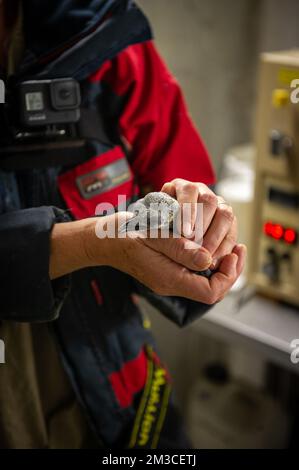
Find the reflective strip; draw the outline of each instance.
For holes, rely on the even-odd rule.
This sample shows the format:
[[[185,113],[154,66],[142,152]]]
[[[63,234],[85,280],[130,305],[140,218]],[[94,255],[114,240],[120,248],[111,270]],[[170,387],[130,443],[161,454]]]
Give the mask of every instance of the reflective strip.
[[[159,442],[160,434],[163,428],[164,423],[169,403],[169,399],[171,391],[171,386],[167,370],[161,365],[152,348],[148,346],[146,349],[148,355],[147,380],[140,403],[129,444],[129,448],[157,448]]]

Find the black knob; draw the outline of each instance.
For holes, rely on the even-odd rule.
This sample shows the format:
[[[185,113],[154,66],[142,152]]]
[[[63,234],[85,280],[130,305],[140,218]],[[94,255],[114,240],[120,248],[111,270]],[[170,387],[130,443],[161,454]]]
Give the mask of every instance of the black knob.
[[[273,129],[270,133],[270,153],[274,156],[286,155],[292,146],[292,142],[291,138],[285,135],[281,132],[279,130]]]
[[[280,257],[277,253],[273,248],[269,248],[267,251],[268,259],[268,261],[263,265],[262,270],[273,283],[277,283],[279,279],[280,263]]]

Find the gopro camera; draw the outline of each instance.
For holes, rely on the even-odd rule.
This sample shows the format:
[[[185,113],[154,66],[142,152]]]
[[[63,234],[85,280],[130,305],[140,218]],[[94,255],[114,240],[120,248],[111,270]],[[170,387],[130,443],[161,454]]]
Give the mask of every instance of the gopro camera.
[[[79,122],[80,116],[80,109],[81,99],[79,83],[75,80],[71,78],[63,78],[61,79],[34,81],[27,81],[23,82],[19,85],[20,113],[20,122],[24,127],[29,128],[43,127],[51,125],[68,124]]]

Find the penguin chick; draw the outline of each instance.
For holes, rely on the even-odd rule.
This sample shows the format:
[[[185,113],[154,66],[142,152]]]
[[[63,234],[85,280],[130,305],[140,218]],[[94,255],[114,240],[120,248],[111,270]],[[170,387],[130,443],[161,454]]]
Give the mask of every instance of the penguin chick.
[[[148,194],[143,198],[139,200],[133,205],[132,210],[134,217],[120,227],[120,233],[126,232],[134,230],[159,229],[168,228],[173,231],[174,221],[180,210],[180,205],[176,200],[167,194],[162,192],[153,192]]]
[[[157,229],[162,229],[169,228],[169,230],[173,230],[175,226],[175,221],[180,212],[180,206],[177,200],[176,200],[167,194],[162,192],[153,192],[147,194],[145,197],[137,201],[132,207],[134,215],[134,217],[120,227],[119,233],[121,233],[138,230]],[[209,279],[213,275],[213,271],[209,269],[203,271],[197,272],[195,273]]]

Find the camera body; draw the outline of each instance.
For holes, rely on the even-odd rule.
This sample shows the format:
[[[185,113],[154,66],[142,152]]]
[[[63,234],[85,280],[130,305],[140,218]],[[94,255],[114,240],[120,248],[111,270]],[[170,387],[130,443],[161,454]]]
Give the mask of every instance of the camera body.
[[[79,83],[75,80],[71,78],[63,78],[61,79],[46,80],[34,81],[36,80],[22,82],[18,85],[19,109],[19,117],[20,125],[30,129],[31,128],[44,127],[52,125],[69,124],[78,122],[80,118],[80,109],[81,99]]]
[[[16,83],[12,80],[8,82],[5,97],[5,103],[0,105],[0,166],[7,169],[24,168],[31,168],[40,165],[44,167],[63,163],[70,164],[76,156],[78,161],[84,160],[86,156],[85,145],[85,136],[82,131],[81,92],[79,82],[71,78],[61,78],[57,79],[31,80]]]

